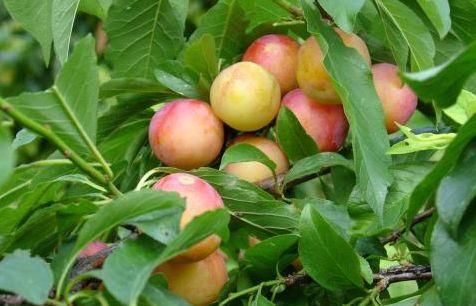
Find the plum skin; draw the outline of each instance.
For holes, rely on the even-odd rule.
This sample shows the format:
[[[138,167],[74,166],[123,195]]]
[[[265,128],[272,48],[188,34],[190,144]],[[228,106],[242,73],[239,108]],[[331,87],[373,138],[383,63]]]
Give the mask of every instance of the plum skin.
[[[247,143],[259,149],[271,159],[276,165],[275,173],[278,174],[285,173],[289,168],[288,160],[278,145],[278,144],[268,138],[245,134],[238,137],[231,144]],[[258,162],[241,162],[229,164],[224,168],[225,171],[238,177],[241,179],[254,183],[270,178],[274,175],[268,167]]]
[[[340,104],[341,100],[334,88],[332,81],[323,63],[324,57],[321,49],[315,37],[311,35],[301,46],[298,55],[297,82],[302,90],[310,97],[320,101],[320,103],[333,104]],[[371,64],[369,52],[365,43],[361,38],[354,34],[349,34],[335,27],[334,29],[347,47],[351,47],[357,50],[370,67]]]
[[[372,65],[372,71],[375,88],[383,107],[386,128],[389,133],[397,132],[398,128],[395,122],[402,125],[408,121],[416,109],[418,98],[416,95],[408,85],[404,84],[398,75],[398,67],[392,64],[384,63]]]
[[[257,64],[250,62],[240,62],[232,65],[222,71],[216,78],[212,84],[210,92],[210,100],[212,108],[215,113],[221,120],[234,129],[241,131],[255,131],[267,125],[274,119],[278,112],[280,104],[281,95],[279,85],[273,75]]]
[[[185,208],[180,221],[180,228],[182,229],[194,218],[208,211],[219,209],[224,207],[223,200],[215,189],[205,181],[200,178],[190,174],[184,173],[174,173],[161,178],[153,187],[153,189],[173,192],[177,192],[180,196],[185,198]],[[216,235],[212,235],[199,242],[177,257],[174,261],[181,262],[192,262],[201,260],[216,250],[220,244],[220,238]]]
[[[322,104],[304,94],[301,89],[295,89],[284,96],[282,102],[283,106],[288,107],[294,114],[306,132],[315,142],[321,152],[332,151],[338,151],[343,144],[347,135],[349,126],[342,105],[326,104]]]
[[[158,111],[153,116],[149,126],[149,142],[152,149],[157,158],[167,165],[181,169],[188,170],[207,165],[217,158],[220,152],[224,142],[224,131],[223,124],[215,115],[209,105],[203,101],[192,99],[176,99],[166,104]]]
[[[297,57],[299,49],[299,44],[287,35],[275,34],[269,34],[261,37],[256,40],[248,47],[243,56],[242,60],[253,62],[261,66],[273,75],[277,80],[280,86],[281,94],[284,94],[297,87],[296,73],[297,65]]]
[[[220,291],[228,280],[228,276],[225,262],[223,256],[217,251],[200,261],[191,263],[182,263],[168,262],[155,269],[155,273],[163,273],[168,282],[169,290],[187,301],[194,306],[207,306],[216,300],[219,296]]]

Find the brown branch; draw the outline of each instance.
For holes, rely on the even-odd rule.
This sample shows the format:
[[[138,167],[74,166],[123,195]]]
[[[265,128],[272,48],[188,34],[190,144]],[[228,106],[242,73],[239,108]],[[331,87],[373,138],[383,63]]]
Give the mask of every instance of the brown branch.
[[[384,291],[390,284],[403,281],[414,280],[428,280],[432,278],[432,274],[430,266],[414,265],[416,266],[398,266],[383,270],[373,276],[376,286],[380,291]]]
[[[25,303],[25,300],[21,297],[16,295],[4,294],[0,294],[0,305],[21,305]]]
[[[405,231],[407,227],[401,227],[393,232],[389,235],[379,240],[383,244],[392,243],[398,240]],[[413,218],[410,228],[417,224],[422,222],[432,216],[432,214],[437,210],[433,207],[415,216],[414,220]]]
[[[330,167],[326,167],[328,168],[323,168],[319,171],[315,173],[307,175],[289,182],[284,187],[284,181],[286,173],[276,175],[276,179],[272,177],[258,182],[257,181],[256,185],[266,191],[274,195],[281,196],[284,190],[295,186],[310,180],[329,173],[330,171]]]

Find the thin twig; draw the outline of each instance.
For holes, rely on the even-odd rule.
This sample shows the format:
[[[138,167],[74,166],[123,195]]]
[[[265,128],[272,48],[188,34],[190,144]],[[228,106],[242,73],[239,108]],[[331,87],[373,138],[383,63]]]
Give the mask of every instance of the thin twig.
[[[120,191],[116,188],[111,186],[110,181],[112,178],[107,175],[104,175],[81,157],[73,150],[55,133],[50,129],[32,120],[22,113],[17,110],[4,99],[0,98],[0,110],[25,127],[34,132],[44,137],[54,144],[60,151],[63,155],[69,159],[94,180],[109,190],[113,195],[117,196],[121,195]]]
[[[113,179],[114,175],[109,165],[99,151],[96,146],[92,141],[80,124],[73,112],[68,105],[65,99],[57,87],[53,85],[52,90],[60,101],[68,117],[77,129],[78,133],[85,143],[90,150],[93,155],[100,164],[101,164],[109,179]]]
[[[323,168],[322,170],[312,174],[308,175],[302,177],[289,182],[284,186],[284,180],[287,173],[278,174],[275,180],[273,177],[257,182],[256,185],[268,192],[274,195],[281,196],[283,192],[287,189],[305,182],[323,175],[330,173],[330,168]]]
[[[402,227],[394,231],[389,235],[379,240],[383,245],[394,242],[398,240],[405,231],[407,227]],[[432,214],[436,211],[435,207],[431,207],[433,208],[428,209],[417,215],[416,215],[412,221],[411,226],[412,227],[417,224],[422,222],[432,216]]]
[[[284,9],[288,11],[296,17],[303,17],[304,15],[304,14],[301,8],[298,7],[285,0],[275,0],[273,1]]]

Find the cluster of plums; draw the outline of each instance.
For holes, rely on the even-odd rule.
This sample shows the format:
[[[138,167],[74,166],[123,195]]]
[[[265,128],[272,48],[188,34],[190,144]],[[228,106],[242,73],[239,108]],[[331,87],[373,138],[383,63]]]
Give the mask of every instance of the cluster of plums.
[[[218,157],[224,144],[224,123],[236,130],[245,133],[232,140],[229,144],[246,143],[259,149],[275,162],[277,174],[288,171],[288,161],[278,144],[267,138],[249,134],[270,124],[276,116],[280,107],[287,107],[292,111],[308,135],[314,140],[320,151],[336,151],[340,149],[347,135],[349,126],[339,97],[323,64],[323,54],[315,38],[311,37],[301,45],[288,36],[271,34],[263,36],[252,43],[246,51],[241,62],[236,63],[221,71],[211,86],[210,103],[193,99],[179,99],[166,103],[152,118],[149,129],[149,142],[154,153],[164,164],[184,170],[189,170],[210,164]],[[168,281],[170,290],[194,305],[207,305],[217,299],[219,292],[228,279],[224,258],[219,250],[220,240],[218,236],[211,236],[192,247],[184,253],[156,269],[156,273],[163,273]],[[386,127],[389,133],[397,130],[396,122],[404,124],[414,112],[418,97],[398,78],[397,67],[391,64],[381,63],[371,66],[375,88],[383,107]],[[223,207],[222,199],[212,186],[198,177],[185,173],[176,173],[165,176],[154,185],[154,189],[177,192],[186,199],[186,207],[180,222],[182,228],[195,217],[205,212]],[[225,171],[249,182],[257,182],[272,176],[272,172],[265,166],[257,162],[241,162],[228,165]],[[335,29],[345,45],[356,49],[370,67],[371,63],[367,45],[358,36]]]

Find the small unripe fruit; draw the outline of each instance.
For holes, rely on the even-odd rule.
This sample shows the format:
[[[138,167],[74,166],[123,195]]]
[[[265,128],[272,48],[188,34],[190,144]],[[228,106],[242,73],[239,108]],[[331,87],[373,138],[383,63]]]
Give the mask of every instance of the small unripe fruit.
[[[271,159],[276,165],[275,173],[280,174],[285,172],[288,170],[289,166],[288,160],[278,145],[274,142],[264,137],[260,137],[249,135],[243,135],[236,138],[231,144],[247,143],[259,149]],[[258,162],[240,162],[238,163],[233,163],[226,166],[224,170],[242,179],[253,183],[261,181],[272,177],[274,175],[268,167]]]
[[[223,145],[224,139],[224,131],[222,122],[215,115],[210,107],[207,103],[198,100],[190,99],[177,99],[167,104],[157,111],[150,122],[149,131],[149,142],[153,151],[159,160],[169,166],[187,170],[205,166],[212,162],[219,154]]]
[[[101,241],[94,241],[90,243],[82,250],[81,251],[78,256],[81,257],[88,257],[96,254],[97,253],[102,251],[103,250],[108,248],[108,245],[105,243]]]
[[[160,179],[152,188],[165,191],[176,192],[186,199],[185,209],[180,220],[180,228],[182,229],[194,218],[208,211],[219,209],[224,207],[222,199],[216,190],[209,184],[205,181],[195,176],[184,173],[174,173],[166,176]],[[206,257],[217,249],[220,244],[220,238],[215,235],[206,238],[192,247],[184,253],[178,256],[175,260],[184,262],[197,261]]]
[[[247,49],[243,56],[243,61],[249,61],[258,64],[272,74],[277,80],[280,86],[281,94],[284,94],[297,87],[296,73],[297,63],[297,56],[299,49],[299,44],[289,36],[276,34],[270,34],[261,37],[254,41]]]
[[[100,252],[108,248],[107,244],[101,241],[94,241],[90,243],[83,249],[82,249],[78,256],[78,258],[90,257],[95,255]],[[104,254],[104,256],[95,257],[94,259],[96,259],[91,264],[92,267],[97,268],[101,266],[104,262],[108,254]]]
[[[168,262],[158,267],[155,271],[157,273],[163,273],[168,282],[169,290],[182,298],[194,306],[208,306],[218,298],[220,291],[228,280],[228,276],[225,261],[220,253],[217,251],[200,261],[191,263],[182,263]]]
[[[320,101],[320,103],[335,104],[341,104],[340,98],[335,90],[329,75],[325,68],[323,61],[324,56],[320,47],[315,38],[311,35],[302,45],[299,51],[298,58],[297,79],[299,86],[306,94],[312,98]],[[369,52],[364,41],[355,34],[348,34],[337,28],[334,29],[347,47],[355,48],[363,57],[369,65],[371,64]]]
[[[273,75],[257,64],[250,62],[239,62],[223,70],[216,78],[211,86],[210,97],[211,105],[216,115],[227,124],[236,130],[245,131],[252,131],[260,129],[270,123],[275,117],[279,109],[281,95],[279,85]]]
[[[344,113],[342,105],[322,104],[318,101],[312,99],[306,95],[299,88],[288,93],[283,99],[283,105],[289,108],[295,115],[306,132],[315,142],[321,152],[328,151],[337,151],[342,145],[346,137],[348,130],[348,123]]]
[[[396,122],[403,125],[407,122],[416,109],[418,98],[408,85],[404,84],[398,75],[398,69],[395,65],[384,63],[372,65],[372,70],[375,89],[382,103],[385,119],[386,128],[388,132],[392,133],[398,130],[398,126],[394,123]]]

